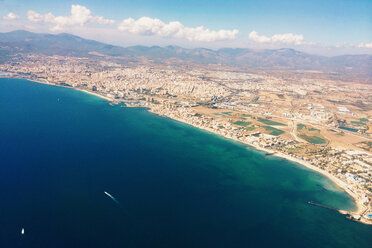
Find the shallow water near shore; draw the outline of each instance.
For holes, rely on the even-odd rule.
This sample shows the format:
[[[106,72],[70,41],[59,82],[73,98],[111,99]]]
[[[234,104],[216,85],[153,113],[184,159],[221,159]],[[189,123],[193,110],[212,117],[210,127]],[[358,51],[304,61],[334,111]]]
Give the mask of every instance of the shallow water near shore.
[[[76,90],[39,84],[20,79],[0,79],[0,247],[274,247],[369,247],[372,242],[372,227],[348,220],[337,212],[309,205],[308,200],[339,209],[351,210],[355,207],[351,198],[331,181],[321,175],[292,162],[273,156],[264,158],[265,153],[167,118],[160,117],[140,108],[123,108],[119,106],[111,106],[103,99]],[[120,204],[105,195],[105,191],[112,195]],[[23,227],[26,234],[20,234]]]

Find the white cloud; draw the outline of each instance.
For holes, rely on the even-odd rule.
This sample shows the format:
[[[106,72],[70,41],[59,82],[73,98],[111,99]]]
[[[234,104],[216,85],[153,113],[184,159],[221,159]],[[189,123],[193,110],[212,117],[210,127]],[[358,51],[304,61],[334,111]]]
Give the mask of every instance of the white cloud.
[[[9,13],[8,14],[8,15],[2,17],[3,20],[14,20],[19,18],[19,16],[12,12],[11,12]]]
[[[361,43],[356,47],[361,48],[367,48],[372,49],[372,42],[370,43],[362,43],[364,42]]]
[[[27,18],[32,22],[51,22],[56,18],[50,13],[43,15],[40,14],[34,11],[31,10],[27,12]]]
[[[239,31],[235,29],[233,30],[220,30],[216,31],[207,29],[205,27],[201,26],[195,28],[187,27],[177,21],[170,22],[167,24],[158,19],[154,18],[146,17],[142,17],[137,20],[130,18],[124,20],[118,24],[118,29],[121,31],[137,34],[144,35],[155,35],[163,37],[167,37],[182,38],[192,41],[197,41],[210,42],[222,40],[231,40],[235,39]]]
[[[62,30],[67,27],[72,26],[78,25],[83,26],[87,23],[106,24],[112,24],[116,22],[114,20],[106,19],[101,16],[92,16],[90,10],[84,6],[78,5],[71,5],[71,16],[59,16],[55,17],[52,13],[40,14],[32,10],[27,12],[27,18],[32,22],[40,22],[49,23],[55,25],[50,29],[53,31],[57,31]]]
[[[270,37],[265,36],[263,35],[259,35],[257,31],[252,31],[248,36],[249,39],[258,43],[271,43],[288,44],[301,45],[305,44],[309,44],[304,41],[304,39],[303,35],[299,34],[286,33],[284,34],[276,34]]]

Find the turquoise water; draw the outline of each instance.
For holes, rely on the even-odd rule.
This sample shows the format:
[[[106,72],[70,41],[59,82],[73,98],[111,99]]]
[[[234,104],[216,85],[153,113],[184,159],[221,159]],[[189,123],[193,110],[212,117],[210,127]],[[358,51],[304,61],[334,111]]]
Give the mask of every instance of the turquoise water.
[[[264,158],[264,153],[172,120],[154,115],[141,108],[123,108],[119,106],[110,106],[105,100],[71,89],[37,84],[24,80],[0,79],[0,247],[274,247],[369,247],[372,242],[372,227],[348,220],[337,212],[309,205],[308,200],[333,207],[349,210],[355,208],[352,200],[341,190],[326,178],[301,166],[277,157]],[[114,201],[103,192],[108,191],[118,202]],[[23,227],[26,234],[20,235]]]

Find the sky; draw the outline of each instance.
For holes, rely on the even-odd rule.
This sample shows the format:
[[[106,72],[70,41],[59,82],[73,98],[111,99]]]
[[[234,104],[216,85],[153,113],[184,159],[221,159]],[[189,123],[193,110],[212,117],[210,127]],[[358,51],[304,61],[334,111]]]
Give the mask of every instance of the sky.
[[[283,0],[158,0],[100,0],[50,1],[44,0],[0,0],[0,32],[5,32],[22,29],[34,32],[45,33],[70,33],[86,38],[121,46],[142,45],[150,46],[157,45],[161,46],[176,45],[189,48],[200,47],[215,49],[226,47],[235,47],[259,49],[293,48],[302,51],[329,56],[344,54],[372,54],[372,0],[299,0],[295,1]]]

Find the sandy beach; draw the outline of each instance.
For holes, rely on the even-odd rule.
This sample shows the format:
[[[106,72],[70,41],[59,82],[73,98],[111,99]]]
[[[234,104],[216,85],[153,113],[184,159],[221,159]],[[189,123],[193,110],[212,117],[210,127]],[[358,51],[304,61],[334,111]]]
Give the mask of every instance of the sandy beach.
[[[105,96],[98,94],[94,92],[82,89],[73,88],[73,89],[84,92],[85,93],[93,95],[106,100],[110,101],[114,101],[115,99]]]
[[[89,94],[93,95],[100,98],[104,99],[108,101],[114,101],[114,99],[106,96],[104,96],[100,94],[98,94],[92,91],[84,90],[86,89],[81,89],[73,87],[66,86],[62,85],[57,85],[53,83],[47,82],[49,81],[45,82],[39,81],[34,81],[34,82],[50,85],[62,87],[69,88],[83,92]]]
[[[56,86],[60,87],[69,88],[83,92],[89,94],[93,95],[100,98],[104,99],[108,101],[114,101],[115,99],[105,96],[102,95],[89,90],[81,89],[69,86],[59,85],[50,82],[46,80],[33,80],[27,79],[27,80],[38,83],[47,85]]]

